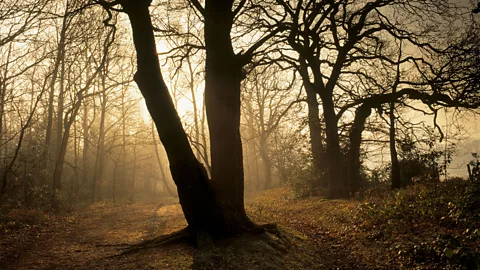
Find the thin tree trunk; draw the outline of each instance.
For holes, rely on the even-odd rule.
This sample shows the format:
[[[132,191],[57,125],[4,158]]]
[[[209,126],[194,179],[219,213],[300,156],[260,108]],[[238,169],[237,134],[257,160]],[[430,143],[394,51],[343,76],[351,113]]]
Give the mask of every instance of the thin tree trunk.
[[[132,177],[130,183],[129,189],[130,191],[130,201],[132,202],[134,201],[135,189],[136,180],[137,174],[137,143],[135,140],[133,148],[133,162],[132,166],[133,166],[132,172],[133,170]]]
[[[63,168],[65,161],[65,157],[70,136],[70,130],[75,119],[80,109],[82,100],[80,99],[74,103],[69,119],[65,119],[63,127],[64,131],[62,139],[60,146],[59,151],[54,170],[53,177],[53,189],[55,194],[56,190],[62,190],[62,184],[61,180],[62,178]]]
[[[395,102],[390,102],[389,118],[390,122],[389,137],[389,142],[391,161],[391,185],[392,189],[397,189],[403,187],[401,179],[401,174],[396,147],[395,141],[396,137],[395,120]],[[392,94],[395,94],[397,91],[398,85],[400,81],[400,64],[397,64],[396,77],[394,84],[392,88]],[[399,53],[398,58],[398,62],[400,62],[402,54],[402,41],[400,41]]]
[[[56,121],[56,125],[55,129],[56,133],[55,144],[53,148],[53,155],[58,157],[60,153],[61,146],[63,134],[63,125],[64,105],[65,79],[65,63],[64,59],[66,55],[63,53],[61,57],[60,71],[59,82],[59,87],[57,105]]]
[[[390,120],[389,141],[391,161],[391,184],[392,189],[397,189],[402,187],[401,177],[400,172],[400,168],[396,147],[395,140],[396,136],[395,123],[395,119],[394,110],[395,104],[391,102],[390,107]]]
[[[40,100],[41,100],[43,95],[45,91],[45,85],[44,87],[38,96],[32,109],[29,115],[25,124],[21,123],[22,125],[20,132],[18,141],[15,149],[14,154],[8,165],[4,169],[1,181],[0,192],[0,204],[7,189],[8,182],[10,173],[19,155],[27,129],[28,129],[31,124]]]
[[[116,178],[116,174],[118,166],[119,161],[120,159],[120,155],[114,163],[113,176],[112,197],[114,205],[116,202],[116,185],[117,183]]]
[[[0,199],[2,199],[3,195],[6,191],[8,181],[8,177],[9,169],[7,158],[8,157],[7,150],[8,152],[7,146],[8,142],[7,137],[7,126],[6,115],[5,100],[7,93],[7,79],[9,68],[10,59],[12,51],[12,43],[9,44],[8,52],[6,58],[6,64],[4,67],[3,73],[0,77],[0,163],[3,159],[3,164],[4,176],[0,188]]]
[[[74,176],[73,191],[75,195],[78,195],[79,189],[79,171],[78,173],[79,167],[79,163],[78,159],[79,153],[78,137],[77,132],[77,120],[76,122],[75,120],[73,130],[74,128]]]
[[[263,189],[266,190],[271,188],[272,186],[272,177],[271,160],[269,155],[267,139],[265,134],[260,135],[259,145],[259,149],[260,155],[262,159],[264,168],[264,182]]]
[[[200,142],[199,135],[200,137],[199,122],[198,111],[196,97],[195,88],[195,84],[194,71],[189,57],[187,57],[186,62],[187,60],[187,64],[189,71],[189,88],[191,93],[192,99],[193,110],[194,122],[194,135],[195,143],[199,143]],[[201,154],[199,152],[199,148],[197,148],[197,158],[200,158]]]
[[[102,74],[101,83],[102,94],[100,117],[99,137],[97,143],[97,150],[95,162],[93,181],[92,190],[92,203],[96,202],[95,201],[96,189],[100,187],[104,176],[104,170],[105,148],[105,121],[107,102],[108,100],[106,91],[105,80],[105,74]]]
[[[163,167],[163,163],[160,156],[157,145],[156,140],[155,130],[154,128],[154,124],[152,121],[152,127],[151,127],[153,143],[155,151],[157,162],[158,165],[161,173],[162,178],[162,182],[170,196],[175,197],[173,198],[178,198],[178,194],[170,187],[167,181],[166,174]]]
[[[257,167],[256,154],[257,156],[256,149],[256,137],[254,125],[254,121],[253,110],[251,102],[246,102],[245,107],[246,105],[247,121],[246,134],[248,139],[246,143],[246,151],[247,167],[248,171],[246,173],[247,178],[249,183],[253,186],[253,182],[254,183],[258,184],[255,186],[256,192],[259,188],[258,183],[259,183],[257,175]],[[251,92],[247,94],[249,94],[245,100],[252,100]]]
[[[49,98],[48,103],[46,135],[45,136],[45,143],[42,156],[44,157],[44,162],[43,166],[44,172],[44,176],[41,183],[43,185],[47,184],[51,169],[52,147],[53,116],[54,104],[55,86],[60,68],[61,64],[64,60],[65,54],[65,46],[67,26],[67,18],[68,0],[67,3],[60,33],[60,38],[57,49],[57,54],[55,59],[54,68],[52,75],[50,86]],[[62,121],[59,125],[63,125]]]
[[[5,157],[3,156],[4,140],[4,133],[5,129],[3,128],[4,124],[3,119],[4,121],[5,103],[5,102],[6,82],[0,75],[0,163]]]
[[[201,128],[202,134],[203,153],[205,165],[207,170],[208,174],[211,175],[211,163],[209,157],[209,149],[206,131],[206,122],[205,124],[206,114],[205,101],[204,99],[202,106]]]
[[[88,121],[89,117],[89,110],[90,108],[86,101],[85,103],[84,101],[83,112],[83,121],[82,125],[83,133],[83,143],[82,164],[82,169],[83,173],[82,178],[82,186],[83,186],[87,183],[89,179],[88,178],[90,167],[89,153],[90,153],[89,131],[89,125]]]

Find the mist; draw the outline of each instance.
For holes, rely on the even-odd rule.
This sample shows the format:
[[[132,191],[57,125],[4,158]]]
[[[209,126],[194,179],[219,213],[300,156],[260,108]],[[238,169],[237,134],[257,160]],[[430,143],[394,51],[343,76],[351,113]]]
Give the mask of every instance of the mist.
[[[478,213],[480,188],[480,71],[480,32],[477,2],[471,1],[441,1],[361,0],[357,1],[209,0],[140,1],[126,0],[5,0],[0,3],[0,265],[8,269],[361,269],[454,269],[478,269],[480,265],[480,226]]]

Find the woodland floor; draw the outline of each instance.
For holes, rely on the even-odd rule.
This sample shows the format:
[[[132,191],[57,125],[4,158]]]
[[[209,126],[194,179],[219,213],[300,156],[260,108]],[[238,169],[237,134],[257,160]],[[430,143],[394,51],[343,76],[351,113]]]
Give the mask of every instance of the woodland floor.
[[[178,243],[160,247],[144,249],[132,254],[116,256],[122,252],[122,244],[133,244],[180,230],[186,226],[180,207],[173,199],[161,200],[155,202],[116,206],[110,205],[95,205],[71,215],[44,220],[44,225],[28,225],[17,227],[10,225],[0,225],[0,269],[277,269],[387,269],[404,268],[401,264],[384,256],[385,243],[378,243],[367,234],[357,235],[348,217],[352,210],[358,206],[358,201],[350,200],[327,201],[320,198],[298,199],[289,199],[285,189],[277,189],[248,199],[247,210],[254,221],[260,224],[273,222],[279,225],[280,235],[246,236],[213,245],[209,245],[196,249],[185,243]]]

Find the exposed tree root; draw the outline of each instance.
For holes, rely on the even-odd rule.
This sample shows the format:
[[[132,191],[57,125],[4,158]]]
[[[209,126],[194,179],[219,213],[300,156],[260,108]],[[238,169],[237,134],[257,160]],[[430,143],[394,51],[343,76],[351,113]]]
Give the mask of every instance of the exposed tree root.
[[[99,247],[128,247],[132,245],[130,244],[126,244],[122,243],[124,244],[97,244],[94,246]]]
[[[258,233],[259,230],[229,238],[216,241],[215,243],[206,241],[198,241],[199,245],[194,257],[192,268],[201,270],[208,269],[274,269],[279,270],[286,269],[284,259],[292,245],[288,238],[283,231],[279,230],[275,224],[267,224],[259,226],[265,233]]]
[[[172,244],[183,243],[192,244],[200,250],[209,248],[216,245],[213,240],[208,234],[199,232],[192,234],[191,230],[187,227],[179,231],[166,235],[151,239],[146,240],[136,244],[99,244],[95,246],[104,247],[117,247],[122,251],[118,254],[113,255],[109,257],[116,257],[133,254],[147,249],[156,248]],[[265,224],[258,226],[259,230],[254,230],[250,233],[228,239],[222,240],[217,244],[224,245],[227,243],[233,243],[237,241],[234,239],[245,237],[249,235],[252,237],[263,237],[260,235],[267,235],[263,233],[269,234],[279,239],[284,242],[289,240],[283,236],[276,224]],[[285,247],[269,240],[267,244],[281,252],[286,252]]]
[[[181,243],[191,243],[192,239],[188,227],[187,227],[179,231],[166,235],[151,239],[146,240],[141,242],[137,244],[128,244],[110,245],[113,246],[125,247],[121,253],[114,255],[110,257],[115,257],[127,255],[136,253],[143,250],[152,248],[156,248],[172,244]]]
[[[264,224],[260,226],[266,231],[264,232],[266,232],[274,235],[278,237],[282,236],[281,235],[280,230],[278,228],[277,224],[273,223],[269,223],[271,224]]]

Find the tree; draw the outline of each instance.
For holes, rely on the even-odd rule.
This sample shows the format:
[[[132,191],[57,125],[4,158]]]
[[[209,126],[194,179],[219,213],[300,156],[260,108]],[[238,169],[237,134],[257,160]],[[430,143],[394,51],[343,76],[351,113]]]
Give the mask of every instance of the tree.
[[[442,1],[411,1],[407,3],[391,0],[387,1],[378,0],[356,3],[345,1],[298,1],[292,5],[286,1],[277,1],[289,18],[289,31],[285,38],[298,57],[284,54],[283,57],[295,62],[298,70],[304,70],[301,74],[303,80],[310,84],[320,98],[325,122],[326,136],[326,152],[328,157],[329,177],[329,197],[345,197],[355,192],[360,168],[359,149],[366,119],[371,115],[372,110],[378,108],[383,104],[406,98],[420,101],[430,107],[445,106],[474,108],[470,102],[443,87],[437,87],[447,82],[439,79],[437,71],[431,68],[434,63],[434,58],[429,58],[428,54],[441,55],[445,49],[444,41],[449,39],[446,34],[428,27],[434,24],[446,25],[450,14],[456,14],[461,11],[453,5],[446,4]],[[400,63],[406,63],[418,67],[418,75],[410,80],[403,81],[397,86],[400,90],[395,93],[376,92],[371,89],[357,89],[351,79],[371,82],[374,86],[375,80],[363,66],[368,63],[385,63],[393,67]],[[410,46],[426,53],[406,55],[400,60],[395,59],[396,54],[389,53],[389,45],[393,39],[402,40]],[[347,111],[353,112],[354,118],[351,123],[344,150],[340,136],[339,122]],[[413,28],[412,20],[426,24]],[[431,39],[432,34],[436,36],[436,40]],[[341,168],[348,167],[347,173]]]
[[[39,66],[50,54],[44,46],[38,45],[33,48],[20,48],[22,43],[35,39],[33,32],[38,31],[41,12],[47,5],[47,1],[40,1],[35,3],[27,1],[20,2],[16,1],[1,1],[0,6],[0,25],[2,29],[2,35],[0,39],[0,160],[3,164],[0,186],[0,201],[4,198],[9,182],[9,177],[14,169],[20,155],[20,151],[31,127],[45,89],[44,80],[37,79],[37,75],[43,71]],[[25,106],[23,95],[29,94],[18,92],[17,87],[24,87],[30,91],[30,106]],[[7,115],[10,111],[17,115],[9,123]],[[48,78],[50,76],[47,71],[44,77]],[[26,113],[26,117],[21,116]]]
[[[258,189],[267,189],[272,188],[273,177],[272,172],[274,166],[272,158],[272,153],[271,148],[276,144],[271,138],[285,119],[290,109],[296,104],[302,101],[298,97],[292,96],[293,88],[300,88],[295,86],[297,81],[292,70],[282,71],[278,66],[272,65],[270,66],[258,67],[250,72],[243,84],[243,96],[244,110],[249,118],[246,122],[248,133],[246,140],[255,142],[255,148],[257,148],[263,164],[263,183],[257,178],[257,186],[262,183],[264,187]]]
[[[262,37],[241,55],[234,52],[230,35],[235,18],[247,1],[242,1],[234,10],[233,1],[223,1],[213,0],[207,1],[204,8],[197,0],[191,2],[203,17],[205,24],[206,70],[206,85],[205,89],[206,110],[209,126],[211,146],[212,179],[209,183],[205,170],[195,157],[174,107],[161,74],[156,53],[152,24],[148,9],[151,1],[144,1],[134,4],[129,1],[100,2],[107,10],[119,4],[129,17],[132,27],[137,56],[138,69],[135,79],[144,97],[170,161],[171,172],[178,189],[179,199],[189,226],[194,231],[205,231],[214,236],[225,236],[252,231],[257,231],[258,227],[253,224],[246,215],[244,207],[244,186],[242,144],[239,131],[240,117],[240,85],[243,78],[242,67],[249,62],[257,49],[282,29],[280,28]]]
[[[144,1],[132,3],[131,1],[121,1],[117,3],[101,3],[111,15],[110,8],[119,3],[124,11],[128,15],[132,28],[134,43],[137,53],[137,71],[134,77],[145,99],[149,111],[157,127],[158,133],[167,153],[173,178],[177,187],[180,202],[191,232],[204,231],[213,236],[218,237],[238,232],[241,226],[233,213],[229,216],[227,211],[223,210],[217,202],[214,194],[208,183],[208,179],[205,169],[195,157],[176,111],[161,73],[156,50],[152,24],[149,12],[150,1]]]

